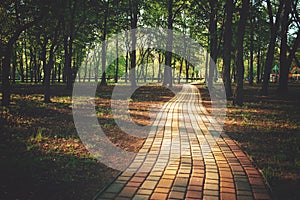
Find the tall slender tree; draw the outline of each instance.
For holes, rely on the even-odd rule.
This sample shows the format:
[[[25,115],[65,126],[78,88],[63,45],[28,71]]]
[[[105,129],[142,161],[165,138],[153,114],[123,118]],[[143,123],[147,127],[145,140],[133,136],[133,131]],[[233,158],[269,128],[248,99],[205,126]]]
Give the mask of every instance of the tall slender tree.
[[[269,21],[270,37],[268,48],[267,55],[265,63],[263,78],[262,93],[262,94],[267,95],[268,93],[268,88],[270,77],[270,73],[272,68],[274,57],[276,42],[277,37],[280,24],[280,22],[283,6],[285,2],[286,1],[279,1],[279,5],[275,16],[274,16],[273,12],[273,8],[272,4],[270,0],[266,0],[267,4],[267,8],[269,17]],[[275,17],[275,21],[274,20]]]
[[[246,23],[249,11],[249,0],[242,0],[242,7],[240,10],[240,19],[238,23],[237,35],[236,38],[236,58],[235,56],[236,62],[237,86],[235,91],[233,104],[241,106],[243,105],[243,93],[244,73],[244,62],[243,58],[244,54],[243,47],[244,41],[244,37],[246,25]]]
[[[130,69],[129,78],[131,83],[131,87],[136,87],[136,42],[137,38],[136,37],[136,33],[138,18],[138,1],[136,0],[129,0],[130,2],[130,10],[131,28],[131,45],[130,64]]]
[[[225,9],[226,17],[224,35],[224,46],[223,59],[224,63],[223,72],[223,80],[225,87],[226,93],[226,97],[228,98],[232,97],[231,79],[230,74],[231,59],[232,47],[232,37],[233,39],[232,32],[232,21],[234,9],[234,4],[233,0],[229,0],[226,2]]]
[[[288,79],[289,69],[296,51],[299,46],[300,42],[300,34],[299,17],[297,18],[295,22],[297,25],[298,30],[296,33],[296,37],[293,41],[293,43],[291,49],[289,48],[288,41],[288,34],[289,26],[292,21],[289,17],[292,13],[292,0],[286,0],[286,2],[284,8],[283,16],[281,20],[281,30],[280,34],[281,38],[280,47],[280,70],[279,85],[278,89],[280,94],[285,95],[288,91]]]
[[[109,15],[109,7],[110,1],[108,0],[105,3],[104,21],[103,24],[102,42],[102,57],[101,55],[102,71],[101,81],[100,85],[104,86],[107,85],[106,78],[106,45],[107,29],[108,29],[107,24],[108,19]]]
[[[10,71],[11,59],[14,45],[17,40],[22,32],[31,27],[39,22],[42,17],[39,9],[33,10],[34,6],[30,5],[33,2],[21,2],[17,1],[15,2],[5,1],[1,1],[0,6],[1,21],[0,34],[1,38],[0,43],[1,48],[0,52],[0,56],[2,67],[2,105],[7,106],[10,104]]]
[[[168,26],[167,41],[166,46],[165,61],[164,76],[163,85],[166,86],[172,87],[173,83],[172,78],[172,70],[171,66],[172,58],[172,54],[173,36],[173,0],[168,0],[168,20],[167,22]]]
[[[209,33],[210,41],[209,40],[210,48],[210,53],[209,68],[208,75],[207,84],[209,88],[212,87],[215,75],[215,66],[218,54],[217,51],[217,44],[218,40],[217,29],[217,0],[209,0],[210,9],[209,22],[209,29],[210,35]]]

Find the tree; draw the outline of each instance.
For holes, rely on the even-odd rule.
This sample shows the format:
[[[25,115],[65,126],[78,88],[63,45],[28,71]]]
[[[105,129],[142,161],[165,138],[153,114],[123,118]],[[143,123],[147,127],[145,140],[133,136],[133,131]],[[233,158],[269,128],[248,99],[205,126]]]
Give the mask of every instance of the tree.
[[[268,91],[268,86],[270,77],[270,73],[273,66],[274,55],[275,51],[276,40],[278,33],[280,22],[281,15],[283,7],[285,1],[279,1],[279,4],[276,15],[274,18],[273,12],[272,5],[270,0],[266,0],[267,4],[267,8],[269,17],[269,21],[270,37],[267,54],[264,70],[263,78],[262,93],[262,94],[267,95]],[[274,23],[274,19],[275,17],[275,21]]]
[[[101,81],[100,85],[104,86],[107,85],[106,78],[106,44],[107,28],[107,24],[109,13],[109,0],[107,0],[105,3],[104,21],[103,24],[102,42],[102,57],[101,55],[102,71]]]
[[[236,71],[237,85],[234,96],[234,101],[233,101],[235,105],[242,106],[243,104],[243,90],[244,74],[244,70],[243,49],[244,38],[246,23],[249,11],[249,0],[242,0],[242,7],[240,10],[240,19],[238,25],[236,40],[236,58],[235,56],[236,62],[235,61],[236,67]]]
[[[34,8],[31,4],[31,1],[27,2],[11,1],[4,1],[0,3],[0,16],[1,22],[0,33],[1,41],[0,45],[1,47],[0,56],[2,67],[2,105],[7,107],[10,103],[10,80],[9,78],[10,72],[11,56],[12,58],[13,48],[15,43],[22,32],[36,24],[40,21],[41,17],[39,9],[31,9]]]
[[[224,46],[223,59],[224,63],[223,72],[223,79],[226,92],[226,97],[228,98],[232,97],[231,79],[230,74],[231,59],[232,47],[232,33],[233,35],[232,28],[232,20],[233,16],[234,6],[233,0],[228,0],[225,6],[226,17],[224,35]]]
[[[295,23],[299,26],[298,27],[297,35],[293,42],[292,48],[289,50],[288,41],[288,34],[289,26],[292,20],[289,19],[289,15],[291,14],[292,8],[292,0],[287,0],[284,7],[284,11],[283,16],[281,20],[281,31],[280,36],[281,34],[280,51],[280,70],[279,85],[278,89],[280,94],[285,95],[288,91],[288,80],[289,68],[292,62],[292,60],[299,45],[300,41],[300,36],[299,19],[296,19]],[[300,16],[296,14],[295,16]],[[287,54],[288,52],[289,51],[289,55]],[[297,12],[297,10],[294,11]]]
[[[210,47],[210,56],[211,58],[209,62],[209,67],[207,83],[209,88],[212,87],[214,76],[215,78],[215,65],[217,58],[218,54],[217,45],[218,40],[217,29],[217,0],[209,0],[210,10],[209,28],[210,36],[210,43],[209,41]]]
[[[136,33],[138,18],[138,1],[136,0],[129,0],[130,2],[130,11],[131,29],[131,51],[132,49],[130,56],[130,71],[129,76],[131,84],[131,87],[136,87],[136,38]]]
[[[250,64],[249,69],[249,85],[253,86],[253,80],[254,80],[253,76],[254,60],[254,54],[253,56],[254,52],[254,7],[252,3],[251,2],[250,13],[250,50],[249,48],[250,52],[250,61],[249,66]]]
[[[164,76],[163,85],[164,86],[168,85],[171,89],[172,85],[172,72],[171,68],[172,54],[173,36],[173,31],[172,33],[173,27],[173,0],[169,0],[168,3],[168,30],[166,47],[165,60]]]

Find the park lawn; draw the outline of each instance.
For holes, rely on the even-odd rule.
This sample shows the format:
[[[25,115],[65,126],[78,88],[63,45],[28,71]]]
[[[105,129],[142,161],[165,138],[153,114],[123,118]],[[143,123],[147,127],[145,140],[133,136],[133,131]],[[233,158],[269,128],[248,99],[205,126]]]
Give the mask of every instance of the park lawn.
[[[119,172],[101,164],[90,155],[81,142],[74,127],[71,106],[71,92],[64,89],[62,85],[52,86],[52,104],[43,104],[41,85],[28,85],[18,84],[13,87],[12,104],[10,108],[0,108],[0,154],[1,158],[0,173],[1,190],[0,199],[91,199],[99,189],[109,182]],[[275,86],[270,88],[270,96],[266,97],[259,95],[259,86],[250,86],[246,85],[245,104],[244,108],[236,107],[228,102],[227,120],[224,128],[227,134],[238,142],[263,172],[272,188],[273,196],[277,199],[296,199],[300,197],[299,187],[300,155],[299,149],[300,119],[299,99],[300,85],[291,85],[290,94],[285,97],[281,97],[271,93],[275,93]],[[144,139],[130,136],[122,132],[113,121],[110,106],[110,100],[113,86],[98,88],[96,104],[99,122],[112,142],[124,149],[135,152],[142,146]],[[140,88],[129,100],[132,118],[135,122],[144,125],[150,124],[149,109],[155,105],[160,105],[175,95],[169,90],[155,85]],[[203,85],[199,87],[204,100],[210,99],[207,90]]]

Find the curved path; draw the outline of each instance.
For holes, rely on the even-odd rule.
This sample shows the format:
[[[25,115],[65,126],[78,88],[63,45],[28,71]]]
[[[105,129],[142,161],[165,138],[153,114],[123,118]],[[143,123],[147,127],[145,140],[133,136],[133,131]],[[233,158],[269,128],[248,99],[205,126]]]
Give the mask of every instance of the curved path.
[[[130,199],[159,199],[157,200],[169,199],[270,199],[269,193],[263,178],[247,156],[232,139],[222,132],[222,128],[213,119],[206,110],[202,104],[200,94],[195,86],[189,85],[184,85],[182,91],[177,94],[173,99],[166,103],[153,124],[153,129],[149,134],[145,142],[132,163],[125,172],[121,173],[117,178],[97,195],[94,199],[117,199],[121,200]]]

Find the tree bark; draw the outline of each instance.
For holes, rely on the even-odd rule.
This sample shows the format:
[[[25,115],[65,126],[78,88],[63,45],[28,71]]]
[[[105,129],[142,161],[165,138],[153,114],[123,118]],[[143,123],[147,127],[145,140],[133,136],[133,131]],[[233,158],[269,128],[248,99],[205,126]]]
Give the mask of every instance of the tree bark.
[[[261,73],[261,60],[260,55],[261,57],[261,51],[260,47],[259,47],[257,55],[257,76],[256,83],[260,83],[260,78],[261,76],[260,77]]]
[[[10,103],[10,82],[9,78],[10,68],[10,64],[12,49],[12,45],[6,48],[6,53],[5,51],[4,57],[2,61],[2,105],[4,106],[8,106]]]
[[[252,6],[251,4],[250,13],[250,58],[249,75],[249,85],[253,86],[253,61],[254,57],[253,59],[254,43],[254,27],[253,22],[254,24],[253,19]]]
[[[72,59],[73,41],[73,36],[71,36],[70,35],[69,40],[67,36],[65,36],[64,43],[65,62],[65,74],[67,89],[72,89],[73,82],[72,67]]]
[[[16,80],[16,76],[17,62],[17,57],[16,48],[17,48],[15,44],[15,47],[13,51],[13,55],[12,60],[13,58],[12,65],[12,83],[15,84]]]
[[[279,85],[278,89],[279,93],[283,95],[287,93],[288,89],[288,81],[289,67],[287,61],[288,44],[287,43],[287,35],[289,23],[289,15],[291,11],[291,5],[292,1],[290,0],[286,0],[285,3],[286,1],[284,8],[284,12],[283,16],[281,20],[281,31],[280,36],[281,34],[280,53],[280,68]]]
[[[240,19],[238,25],[237,35],[236,46],[236,71],[237,77],[236,75],[237,81],[237,86],[235,92],[233,104],[235,105],[242,106],[243,104],[243,92],[244,72],[243,49],[243,47],[244,38],[246,23],[249,10],[249,0],[242,0],[242,7],[240,11]]]
[[[205,67],[205,76],[204,83],[207,83],[208,77],[208,72],[209,58],[209,54],[207,50],[206,52]]]
[[[223,80],[225,88],[226,94],[226,96],[228,99],[232,97],[231,79],[230,74],[231,59],[232,45],[232,20],[233,16],[234,6],[233,0],[228,0],[225,6],[226,17],[224,35],[224,48],[223,59],[224,63],[223,72]]]
[[[209,0],[210,10],[209,30],[210,36],[210,54],[209,67],[207,83],[209,88],[211,88],[214,80],[215,72],[215,65],[217,58],[217,39],[218,41],[217,34],[217,18],[216,20],[217,14],[217,1],[215,0]]]
[[[118,50],[119,46],[118,37],[117,35],[116,42],[116,63],[115,68],[116,66],[115,71],[115,83],[118,83],[118,79],[119,69],[119,48]]]
[[[263,95],[267,95],[268,93],[268,88],[270,77],[270,73],[272,68],[274,57],[275,49],[277,34],[279,27],[280,23],[279,23],[282,11],[283,6],[285,1],[278,1],[280,2],[279,7],[276,14],[275,23],[273,21],[274,15],[273,17],[272,10],[272,6],[270,0],[267,0],[267,4],[270,24],[270,30],[271,34],[270,38],[269,43],[266,60],[265,63],[263,78],[262,91],[261,91]]]
[[[107,26],[107,22],[109,14],[109,0],[106,2],[106,6],[104,15],[104,19],[102,41],[102,54],[101,58],[102,64],[102,70],[101,81],[100,85],[102,86],[106,86],[107,85],[106,78],[106,44]]]
[[[168,31],[166,48],[165,59],[164,75],[163,86],[167,86],[167,85],[171,88],[173,84],[172,77],[172,71],[171,67],[172,55],[173,37],[173,31],[172,33],[173,27],[173,11],[172,13],[173,7],[173,0],[168,0]]]
[[[138,1],[136,0],[132,0],[131,3],[130,15],[131,17],[131,41],[132,39],[131,47],[130,62],[130,69],[129,78],[131,83],[131,87],[134,88],[137,86],[136,83],[136,38],[136,32],[138,17]]]

